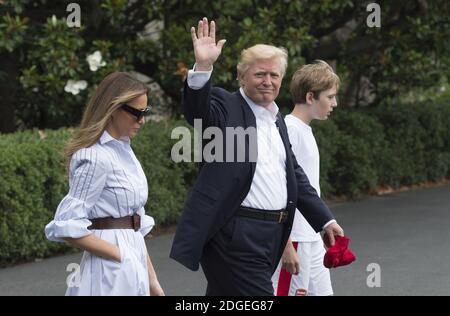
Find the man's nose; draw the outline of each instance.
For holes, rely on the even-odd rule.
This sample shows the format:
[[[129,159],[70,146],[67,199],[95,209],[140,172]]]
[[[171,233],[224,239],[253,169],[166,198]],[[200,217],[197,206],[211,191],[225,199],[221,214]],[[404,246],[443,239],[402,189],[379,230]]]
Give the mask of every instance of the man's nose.
[[[263,84],[267,85],[271,85],[272,83],[272,78],[270,74],[268,74],[264,76]]]

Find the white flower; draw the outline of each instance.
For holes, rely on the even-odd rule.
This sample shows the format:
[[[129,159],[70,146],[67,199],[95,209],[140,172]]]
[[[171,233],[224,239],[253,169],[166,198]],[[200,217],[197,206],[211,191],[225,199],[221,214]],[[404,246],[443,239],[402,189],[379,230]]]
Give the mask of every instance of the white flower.
[[[161,39],[162,33],[164,29],[164,22],[160,20],[154,20],[145,25],[144,30],[137,35],[141,38],[142,38],[155,42],[159,41]]]
[[[57,22],[57,19],[55,15],[52,15],[51,21],[52,21],[53,26],[56,26]]]
[[[80,91],[86,89],[87,87],[87,82],[83,80],[80,81],[68,80],[64,89],[66,93],[72,93],[73,95],[77,95]]]
[[[98,70],[98,68],[102,67],[106,65],[106,61],[102,61],[102,56],[100,51],[95,51],[93,54],[89,55],[88,55],[86,59],[89,64],[89,66],[90,70],[94,72]]]
[[[150,84],[149,87],[151,91],[161,90],[160,89],[160,87],[158,83],[154,82]]]

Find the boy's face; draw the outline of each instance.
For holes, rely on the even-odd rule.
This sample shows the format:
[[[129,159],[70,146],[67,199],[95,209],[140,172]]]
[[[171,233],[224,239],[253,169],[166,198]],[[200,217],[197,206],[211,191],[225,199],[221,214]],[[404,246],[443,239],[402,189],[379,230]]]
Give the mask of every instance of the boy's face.
[[[311,107],[312,115],[311,115],[313,119],[324,120],[328,119],[328,118],[335,107],[337,107],[337,102],[336,98],[337,94],[337,87],[335,86],[327,90],[321,92],[318,99],[313,98],[312,93],[310,98],[308,95],[308,102],[312,105]]]

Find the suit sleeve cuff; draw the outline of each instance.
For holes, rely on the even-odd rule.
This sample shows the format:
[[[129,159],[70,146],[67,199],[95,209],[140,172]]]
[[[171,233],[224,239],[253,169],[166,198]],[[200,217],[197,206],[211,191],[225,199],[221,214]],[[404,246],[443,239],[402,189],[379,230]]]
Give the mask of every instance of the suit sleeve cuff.
[[[331,224],[333,223],[337,223],[338,222],[334,219],[332,220],[331,220],[328,222],[323,226],[323,230],[327,229],[325,228],[327,227]]]

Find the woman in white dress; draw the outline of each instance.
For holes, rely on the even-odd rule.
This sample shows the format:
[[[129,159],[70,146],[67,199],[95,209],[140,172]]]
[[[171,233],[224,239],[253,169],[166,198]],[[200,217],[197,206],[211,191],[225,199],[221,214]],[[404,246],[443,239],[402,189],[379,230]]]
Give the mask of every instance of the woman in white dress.
[[[145,214],[144,206],[147,200],[148,192],[146,177],[130,146],[130,139],[136,135],[145,121],[145,116],[149,111],[146,86],[126,73],[116,72],[107,76],[100,84],[87,106],[79,129],[66,148],[66,156],[68,164],[70,190],[58,206],[54,219],[45,228],[46,237],[50,240],[61,242],[65,241],[85,251],[80,264],[80,273],[69,286],[65,295],[164,295],[147,251],[144,236],[149,233],[154,225],[153,218]]]

